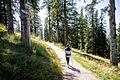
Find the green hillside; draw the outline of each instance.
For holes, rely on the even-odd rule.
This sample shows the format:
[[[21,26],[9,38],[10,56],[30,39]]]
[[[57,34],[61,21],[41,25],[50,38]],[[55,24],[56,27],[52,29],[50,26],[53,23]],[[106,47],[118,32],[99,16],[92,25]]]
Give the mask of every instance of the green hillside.
[[[0,37],[0,80],[62,80],[62,77],[61,66],[57,66],[60,65],[58,57],[54,54],[54,51],[49,48],[44,44],[46,43],[41,41],[35,37],[32,40],[32,50],[27,49],[22,46],[20,42],[20,39],[18,35],[8,35],[4,37]]]

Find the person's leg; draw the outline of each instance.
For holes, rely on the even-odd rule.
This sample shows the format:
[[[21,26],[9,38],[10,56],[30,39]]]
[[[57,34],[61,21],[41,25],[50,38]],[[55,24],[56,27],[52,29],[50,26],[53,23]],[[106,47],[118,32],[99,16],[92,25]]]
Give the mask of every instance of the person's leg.
[[[69,66],[69,61],[70,57],[68,57],[68,64]]]
[[[69,65],[69,57],[66,57],[67,65]]]

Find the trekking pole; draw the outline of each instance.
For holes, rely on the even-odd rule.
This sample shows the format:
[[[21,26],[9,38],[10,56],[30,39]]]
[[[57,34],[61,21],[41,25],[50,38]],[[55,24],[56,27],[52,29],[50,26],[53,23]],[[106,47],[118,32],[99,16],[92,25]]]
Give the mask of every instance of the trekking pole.
[[[73,67],[73,61],[71,56],[71,61]]]
[[[73,60],[72,60],[72,54],[71,54],[71,63],[73,67]],[[72,49],[72,46],[71,46],[71,49]],[[72,50],[71,50],[71,53],[72,53]]]
[[[72,67],[73,65],[73,63],[72,54],[71,55]],[[72,45],[71,48],[72,49]],[[71,54],[72,52],[71,50]]]

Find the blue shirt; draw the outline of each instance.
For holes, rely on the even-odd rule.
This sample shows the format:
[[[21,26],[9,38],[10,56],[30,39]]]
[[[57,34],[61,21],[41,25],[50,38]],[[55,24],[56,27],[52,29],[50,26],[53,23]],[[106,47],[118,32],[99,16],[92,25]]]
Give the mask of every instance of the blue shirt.
[[[71,48],[67,48],[65,49],[66,57],[70,57],[71,53]]]

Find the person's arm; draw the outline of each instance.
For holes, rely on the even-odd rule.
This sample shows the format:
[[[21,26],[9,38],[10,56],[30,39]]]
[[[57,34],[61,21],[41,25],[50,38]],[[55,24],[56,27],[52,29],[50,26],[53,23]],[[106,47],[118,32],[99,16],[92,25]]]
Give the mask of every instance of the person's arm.
[[[70,56],[72,52],[72,51],[71,47],[70,50]]]

